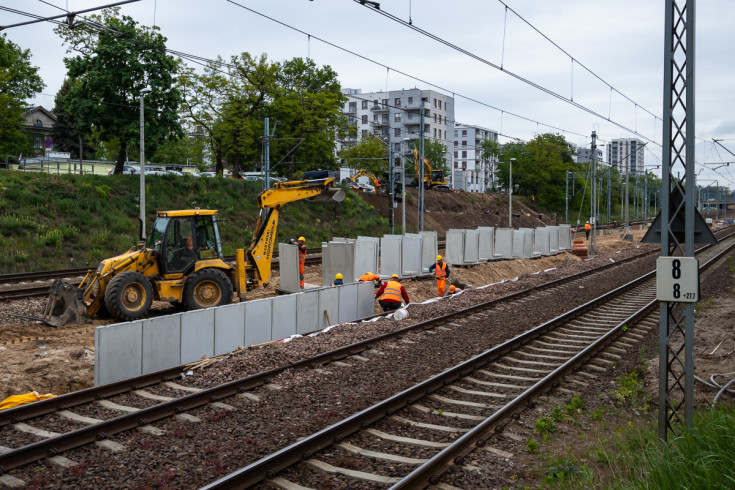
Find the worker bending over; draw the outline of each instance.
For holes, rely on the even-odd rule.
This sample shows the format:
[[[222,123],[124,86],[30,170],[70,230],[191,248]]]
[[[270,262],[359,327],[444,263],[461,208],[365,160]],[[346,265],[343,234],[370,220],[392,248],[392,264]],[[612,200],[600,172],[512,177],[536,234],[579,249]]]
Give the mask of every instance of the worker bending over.
[[[444,296],[448,296],[453,295],[457,293],[462,292],[463,290],[454,286],[455,285],[450,285],[447,291]]]
[[[429,273],[434,272],[437,282],[437,289],[439,297],[443,297],[445,293],[446,282],[449,277],[450,273],[450,269],[448,265],[443,260],[442,256],[438,255],[436,258],[436,263],[431,265],[429,268]]]
[[[305,244],[305,238],[302,236],[295,241],[292,239],[290,243],[298,245],[299,267],[300,287],[304,289],[304,279],[305,263],[307,251]]]
[[[393,274],[389,280],[382,284],[376,293],[375,297],[378,301],[384,312],[397,310],[401,306],[401,302],[404,301],[407,306],[409,303],[409,298],[405,289],[400,283],[398,275]]]
[[[363,282],[374,281],[377,287],[381,285],[381,281],[378,275],[374,274],[371,272],[367,272],[358,279],[358,282]]]
[[[337,273],[335,276],[334,283],[333,281],[332,286],[336,286],[343,285],[343,276],[341,273]]]

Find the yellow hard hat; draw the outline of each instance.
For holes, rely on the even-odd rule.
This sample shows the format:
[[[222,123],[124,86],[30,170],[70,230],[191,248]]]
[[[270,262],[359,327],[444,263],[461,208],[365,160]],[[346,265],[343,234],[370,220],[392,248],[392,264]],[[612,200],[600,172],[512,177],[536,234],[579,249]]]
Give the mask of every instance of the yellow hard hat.
[[[397,279],[400,277],[396,274],[392,274],[391,277],[391,279]]]
[[[442,260],[442,256],[441,255],[437,255],[436,259],[437,261],[441,261]]]
[[[298,238],[298,241],[304,241],[305,243],[305,238],[302,236]]]
[[[341,279],[339,280],[343,279],[343,275],[341,273],[337,273],[335,276],[335,279]]]
[[[453,285],[452,284],[449,288],[449,292],[452,293],[454,293],[456,290],[455,286]]]
[[[373,275],[372,272],[367,272],[366,275],[371,275],[372,276]]]

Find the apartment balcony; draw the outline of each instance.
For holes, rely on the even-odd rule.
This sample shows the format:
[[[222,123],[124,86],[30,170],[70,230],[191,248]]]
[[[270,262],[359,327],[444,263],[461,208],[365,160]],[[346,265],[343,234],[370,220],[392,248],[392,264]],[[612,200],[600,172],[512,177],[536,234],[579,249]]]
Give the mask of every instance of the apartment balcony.
[[[405,138],[409,140],[416,140],[420,139],[421,134],[417,131],[418,132],[403,133],[403,138]],[[431,134],[428,132],[424,132],[424,139],[426,140],[431,139]]]
[[[373,105],[370,110],[374,112],[389,112],[389,108],[388,107],[381,104],[377,105]]]
[[[415,102],[407,103],[405,107],[403,107],[404,110],[409,111],[418,111],[423,107],[425,110],[425,114],[428,115],[430,110],[430,106],[429,102],[424,102],[418,101],[420,102]]]
[[[391,123],[387,120],[374,120],[372,121],[371,122],[371,126],[375,128],[380,128],[389,127]]]

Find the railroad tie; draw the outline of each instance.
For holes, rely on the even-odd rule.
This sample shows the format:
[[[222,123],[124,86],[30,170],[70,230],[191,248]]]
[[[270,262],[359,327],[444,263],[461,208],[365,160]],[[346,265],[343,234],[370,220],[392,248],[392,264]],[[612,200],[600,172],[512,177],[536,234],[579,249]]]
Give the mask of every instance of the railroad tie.
[[[351,453],[359,455],[367,458],[371,458],[407,464],[419,465],[424,463],[428,460],[424,458],[412,458],[364,449],[348,443],[337,443],[335,446]]]
[[[490,405],[476,402],[472,402],[444,397],[436,394],[433,394],[428,397],[441,402],[454,405],[471,407],[475,408],[492,409],[496,409],[502,407],[497,405]]]
[[[447,388],[461,393],[476,396],[482,396],[498,398],[506,398],[507,395],[495,393],[480,391],[473,390],[469,390],[453,385],[448,385]],[[506,386],[505,384],[501,386]]]
[[[514,457],[513,453],[508,452],[500,449],[485,445],[482,449],[483,450],[489,452],[506,459],[510,459]]]
[[[57,413],[62,417],[73,421],[91,425],[100,423],[104,420],[95,418],[83,416],[68,410],[63,410]]]
[[[474,421],[482,421],[486,419],[486,417],[465,414],[452,412],[442,411],[441,414],[442,417],[448,417]],[[430,414],[439,414],[439,411],[430,408],[422,405],[417,404],[413,404],[408,407],[419,412]]]
[[[443,448],[449,446],[451,443],[445,443],[412,438],[390,434],[376,429],[369,428],[362,431],[364,433],[376,436],[382,439],[414,445],[438,448]]]
[[[304,463],[324,472],[328,474],[338,474],[361,480],[387,484],[393,484],[399,482],[401,478],[393,477],[389,477],[343,468],[337,467],[321,461],[313,459],[308,459]]]
[[[27,485],[25,481],[7,474],[5,474],[0,476],[0,483],[9,488],[23,488]]]
[[[443,432],[454,433],[462,433],[467,432],[471,429],[460,428],[448,426],[444,426],[419,422],[418,422],[398,416],[390,416],[390,419],[404,425],[408,425],[421,428],[435,430]]]
[[[268,480],[268,484],[269,483],[285,490],[313,490],[309,487],[304,487],[289,481],[281,477],[277,477],[272,479]]]

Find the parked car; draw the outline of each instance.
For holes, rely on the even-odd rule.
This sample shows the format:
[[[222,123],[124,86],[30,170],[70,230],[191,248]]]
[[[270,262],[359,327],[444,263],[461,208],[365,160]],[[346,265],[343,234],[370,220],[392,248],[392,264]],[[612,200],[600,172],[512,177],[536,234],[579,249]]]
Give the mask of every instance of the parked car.
[[[217,173],[215,172],[202,172],[198,174],[200,175],[198,176],[205,177],[210,177],[208,178],[216,177]]]
[[[124,165],[123,167],[123,171],[122,173],[126,175],[131,175],[138,174],[140,173],[140,169],[138,166],[128,165]],[[114,173],[114,168],[108,172],[108,175],[113,175]]]
[[[160,167],[146,167],[145,171],[146,175],[165,175],[168,173],[167,172],[164,168]]]
[[[184,173],[179,171],[173,170],[166,170],[165,173],[165,175],[182,176],[184,175]]]

